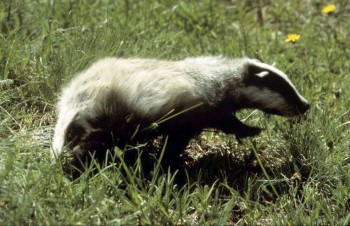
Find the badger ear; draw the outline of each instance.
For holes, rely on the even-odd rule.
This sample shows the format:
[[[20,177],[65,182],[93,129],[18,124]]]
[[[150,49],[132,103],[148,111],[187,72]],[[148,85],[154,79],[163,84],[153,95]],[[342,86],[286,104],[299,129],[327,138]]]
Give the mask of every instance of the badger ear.
[[[268,75],[269,75],[269,71],[267,71],[266,70],[253,74],[258,77],[263,78]]]
[[[251,60],[246,66],[246,78],[254,79],[261,78],[262,78],[268,75],[269,73],[269,71],[257,64],[261,63],[256,61],[257,60]]]
[[[245,74],[243,80],[243,82],[247,85],[263,86],[264,80],[264,78],[270,74],[269,70],[268,70],[260,65],[263,63],[259,63],[255,61],[251,61],[246,64],[246,69]]]

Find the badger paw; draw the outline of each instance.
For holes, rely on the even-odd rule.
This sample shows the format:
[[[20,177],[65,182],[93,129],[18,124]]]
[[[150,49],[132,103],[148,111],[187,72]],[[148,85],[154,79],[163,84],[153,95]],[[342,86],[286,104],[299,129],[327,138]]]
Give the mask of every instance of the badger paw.
[[[235,135],[238,138],[244,138],[249,137],[256,136],[260,134],[262,130],[261,128],[248,126],[245,125],[244,127],[240,127],[240,128],[236,130]]]

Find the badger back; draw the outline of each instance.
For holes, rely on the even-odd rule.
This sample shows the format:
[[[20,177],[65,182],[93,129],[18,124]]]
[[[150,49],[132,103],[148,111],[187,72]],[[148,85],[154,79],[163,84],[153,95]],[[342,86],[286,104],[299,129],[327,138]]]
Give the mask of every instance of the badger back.
[[[307,100],[299,93],[286,74],[274,67],[256,60],[247,59],[245,70],[243,77],[243,87],[242,94],[248,108],[257,108],[267,113],[275,114],[285,116],[292,116],[304,113],[308,110],[310,106]]]

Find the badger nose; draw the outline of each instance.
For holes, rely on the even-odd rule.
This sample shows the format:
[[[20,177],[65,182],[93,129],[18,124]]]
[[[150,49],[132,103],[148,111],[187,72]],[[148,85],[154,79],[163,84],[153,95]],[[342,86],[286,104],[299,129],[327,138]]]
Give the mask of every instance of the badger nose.
[[[307,102],[302,103],[299,107],[298,105],[298,111],[302,114],[303,114],[310,108],[310,104]]]

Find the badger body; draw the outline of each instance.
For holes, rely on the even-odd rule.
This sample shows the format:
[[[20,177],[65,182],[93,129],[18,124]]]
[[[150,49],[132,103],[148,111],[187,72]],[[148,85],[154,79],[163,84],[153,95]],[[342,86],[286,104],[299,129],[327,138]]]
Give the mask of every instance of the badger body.
[[[235,117],[234,112],[247,108],[259,109],[265,112],[285,116],[294,116],[305,112],[310,107],[305,98],[301,96],[285,74],[274,67],[254,59],[245,58],[231,59],[220,57],[198,57],[175,61],[133,58],[129,59],[111,58],[103,59],[95,63],[86,70],[80,73],[64,88],[58,104],[58,120],[55,130],[52,152],[53,156],[58,156],[64,148],[70,149],[75,157],[81,158],[91,151],[100,152],[117,146],[122,149],[128,144],[147,141],[161,135],[169,135],[168,145],[170,158],[180,155],[188,143],[190,139],[206,128],[214,128],[229,134],[234,134],[238,137],[254,136],[260,133],[260,128],[247,126],[241,122]]]

